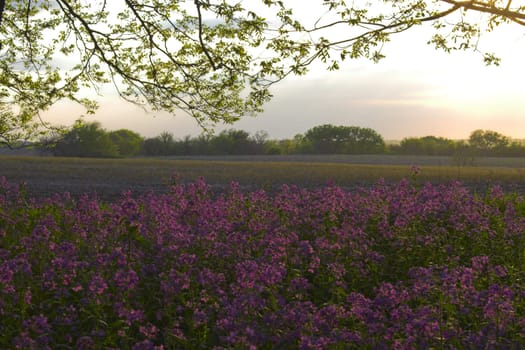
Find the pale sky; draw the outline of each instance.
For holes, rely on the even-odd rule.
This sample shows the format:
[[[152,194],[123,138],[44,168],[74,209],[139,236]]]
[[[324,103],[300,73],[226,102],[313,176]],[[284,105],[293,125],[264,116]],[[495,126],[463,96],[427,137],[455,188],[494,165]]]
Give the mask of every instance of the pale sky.
[[[387,57],[377,64],[361,60],[348,60],[342,63],[340,71],[330,72],[316,65],[307,76],[290,78],[273,87],[274,99],[265,106],[265,111],[254,118],[248,117],[232,125],[217,125],[216,132],[229,128],[243,129],[251,133],[261,130],[267,131],[272,139],[290,138],[317,125],[327,124],[369,127],[375,129],[387,140],[399,140],[405,137],[432,135],[465,140],[474,129],[491,129],[514,138],[525,139],[525,29],[517,25],[510,25],[482,38],[479,48],[496,53],[503,59],[499,67],[485,67],[480,54],[468,52],[443,53],[426,44],[431,34],[423,28],[414,28],[408,32],[392,36],[384,51]],[[140,108],[123,101],[111,94],[99,99],[101,109],[87,120],[98,120],[109,130],[128,128],[148,137],[156,136],[164,131],[169,131],[179,138],[188,135],[197,136],[201,131],[196,122],[186,114],[147,113]],[[63,104],[53,108],[44,114],[46,120],[71,125],[81,112]]]

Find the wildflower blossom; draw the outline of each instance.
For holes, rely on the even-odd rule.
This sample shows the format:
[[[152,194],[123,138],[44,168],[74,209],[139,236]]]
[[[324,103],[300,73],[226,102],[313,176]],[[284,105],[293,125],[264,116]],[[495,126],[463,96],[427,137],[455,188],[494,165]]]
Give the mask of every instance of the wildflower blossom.
[[[524,287],[522,275],[525,221],[522,198],[508,195],[496,188],[486,196],[474,195],[458,183],[443,185],[379,182],[373,187],[350,192],[333,185],[311,190],[286,184],[274,194],[262,191],[244,192],[235,184],[222,193],[214,193],[202,179],[192,184],[175,184],[168,193],[135,196],[129,191],[113,203],[104,203],[88,195],[75,199],[61,194],[40,200],[22,200],[23,194],[0,178],[0,348],[47,349],[56,344],[79,349],[117,348],[146,349],[183,348],[190,346],[215,349],[242,348],[362,348],[391,349],[456,347],[461,348],[521,348],[524,342]]]

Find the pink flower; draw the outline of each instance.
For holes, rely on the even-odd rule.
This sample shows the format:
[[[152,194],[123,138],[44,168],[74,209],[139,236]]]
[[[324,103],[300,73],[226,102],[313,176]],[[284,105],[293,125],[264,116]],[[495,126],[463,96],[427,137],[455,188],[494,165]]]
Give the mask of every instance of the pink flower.
[[[72,286],[72,290],[75,292],[78,292],[84,289],[83,288],[79,283],[78,285],[77,285],[73,287]]]
[[[102,295],[104,292],[108,287],[108,286],[105,280],[99,275],[95,275],[89,284],[88,289],[93,293],[97,295]]]
[[[24,301],[27,305],[31,305],[31,290],[28,288],[25,293],[24,296]]]

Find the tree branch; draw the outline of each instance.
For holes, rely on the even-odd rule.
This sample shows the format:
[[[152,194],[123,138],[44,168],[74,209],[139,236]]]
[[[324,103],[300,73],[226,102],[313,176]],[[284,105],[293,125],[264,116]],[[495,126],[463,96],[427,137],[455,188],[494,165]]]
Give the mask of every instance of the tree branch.
[[[518,11],[510,10],[510,7],[512,0],[508,1],[506,8],[499,8],[491,3],[487,3],[482,1],[468,1],[446,0],[440,0],[453,5],[461,7],[467,10],[472,10],[491,14],[503,17],[515,22],[521,25],[525,25],[525,13],[520,12]]]
[[[329,46],[337,46],[345,43],[352,42],[367,36],[372,36],[382,32],[393,30],[392,33],[398,33],[407,30],[413,26],[417,22],[411,21],[400,21],[387,25],[383,25],[379,28],[348,39],[346,39],[330,43]],[[427,17],[421,18],[416,21],[420,22],[427,22],[435,20],[446,16],[459,9],[461,6],[455,5],[449,9],[435,14]],[[401,27],[405,26],[405,28]]]
[[[204,42],[203,37],[203,24],[201,10],[201,5],[199,0],[194,1],[197,11],[199,24],[198,22],[198,35],[200,44],[204,53],[208,59],[214,71],[220,68],[220,64],[219,66],[216,65],[207,48]]]

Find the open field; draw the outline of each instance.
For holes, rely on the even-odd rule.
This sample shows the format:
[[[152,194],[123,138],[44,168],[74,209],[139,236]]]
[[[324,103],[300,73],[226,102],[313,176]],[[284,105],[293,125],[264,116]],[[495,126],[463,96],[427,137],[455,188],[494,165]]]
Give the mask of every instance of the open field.
[[[496,183],[525,195],[525,168],[498,165],[457,167],[436,164],[439,158],[425,158],[416,172],[407,157],[389,157],[390,164],[367,164],[380,158],[349,162],[323,162],[318,158],[294,160],[282,158],[268,159],[99,159],[0,157],[0,339],[0,349],[92,349],[107,348],[130,349],[245,349],[449,349],[522,349],[525,345],[525,277],[525,203],[522,196],[487,189]],[[43,196],[65,191],[77,195],[91,191],[99,195],[72,199],[66,195]],[[11,183],[25,181],[30,195],[38,197],[29,200]],[[239,182],[242,188],[216,193],[232,180]],[[294,183],[308,188],[290,186],[277,188],[282,183]],[[323,186],[329,180],[343,187]],[[459,178],[465,185],[445,182]],[[425,181],[442,184],[418,186]],[[271,192],[249,191],[261,187]],[[118,194],[129,188],[135,193]],[[388,182],[374,185],[382,177]],[[177,182],[166,194],[169,183]],[[360,186],[360,191],[345,191]]]
[[[217,156],[178,156],[168,157],[165,159],[180,160],[212,160],[243,161],[296,162],[319,163],[334,163],[357,164],[380,165],[406,165],[410,166],[414,165],[423,166],[454,166],[456,163],[452,157],[444,156],[428,156],[406,155],[344,155],[340,154],[332,155],[306,155],[299,154],[295,155],[259,155],[255,156],[243,155]],[[468,159],[471,165],[477,167],[496,167],[525,168],[525,158],[509,157],[476,157],[478,158]]]
[[[67,191],[75,195],[88,192],[95,192],[104,197],[113,197],[118,195],[124,190],[131,189],[135,192],[164,191],[173,181],[173,175],[177,173],[177,181],[188,182],[202,176],[214,187],[219,188],[233,181],[239,182],[241,187],[249,189],[260,187],[272,190],[285,183],[311,187],[321,186],[331,181],[345,188],[353,188],[372,184],[381,178],[393,182],[412,177],[412,165],[417,165],[421,169],[416,181],[423,182],[429,181],[435,183],[459,180],[471,188],[482,191],[494,183],[503,183],[507,189],[525,192],[525,159],[488,158],[476,160],[476,166],[464,167],[451,166],[451,159],[446,157],[366,156],[327,156],[239,157],[202,157],[190,159],[156,159],[148,158],[126,159],[102,159],[2,156],[0,160],[0,176],[4,176],[11,182],[25,182],[30,193],[38,196]]]

